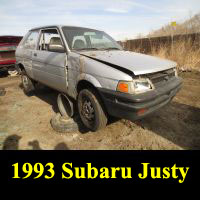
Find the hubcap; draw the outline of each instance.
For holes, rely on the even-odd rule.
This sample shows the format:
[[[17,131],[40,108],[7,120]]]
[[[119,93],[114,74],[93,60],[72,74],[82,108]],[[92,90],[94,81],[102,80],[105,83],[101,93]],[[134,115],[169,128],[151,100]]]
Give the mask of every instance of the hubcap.
[[[94,113],[94,109],[90,100],[89,99],[85,99],[82,106],[82,113],[85,118],[90,121],[93,121],[95,116]]]

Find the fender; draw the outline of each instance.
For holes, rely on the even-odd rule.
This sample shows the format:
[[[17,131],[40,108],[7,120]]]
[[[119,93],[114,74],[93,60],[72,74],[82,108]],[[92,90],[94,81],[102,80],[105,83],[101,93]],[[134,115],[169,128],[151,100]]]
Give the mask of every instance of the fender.
[[[77,77],[77,85],[81,80],[85,80],[89,82],[94,86],[97,87],[102,88],[102,87],[99,81],[93,76],[89,74],[83,73],[81,74]]]

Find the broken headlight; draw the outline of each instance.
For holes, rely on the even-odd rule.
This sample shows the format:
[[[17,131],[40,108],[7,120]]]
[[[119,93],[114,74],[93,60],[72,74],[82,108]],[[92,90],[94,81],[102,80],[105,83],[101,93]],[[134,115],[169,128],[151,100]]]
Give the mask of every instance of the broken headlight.
[[[151,90],[155,88],[154,87],[150,80],[149,79],[141,78],[139,79],[135,79],[132,81],[131,82],[127,81],[119,81],[117,88],[117,92],[118,91],[126,93],[135,94],[139,93],[143,93]]]
[[[133,80],[134,88],[134,93],[141,93],[149,91],[153,89],[154,89],[154,87],[150,80],[148,79],[135,79],[137,80]]]

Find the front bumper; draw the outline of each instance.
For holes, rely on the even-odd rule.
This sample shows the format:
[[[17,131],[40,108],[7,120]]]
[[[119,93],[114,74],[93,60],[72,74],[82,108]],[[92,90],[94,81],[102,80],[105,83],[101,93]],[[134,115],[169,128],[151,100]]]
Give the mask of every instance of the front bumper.
[[[182,83],[182,79],[179,77],[174,77],[174,78],[170,80],[160,87],[148,92],[140,94],[135,95],[127,94],[119,92],[101,88],[97,88],[102,98],[107,111],[110,115],[117,117],[134,121],[135,120],[140,119],[159,109],[170,102],[176,94],[181,88]]]

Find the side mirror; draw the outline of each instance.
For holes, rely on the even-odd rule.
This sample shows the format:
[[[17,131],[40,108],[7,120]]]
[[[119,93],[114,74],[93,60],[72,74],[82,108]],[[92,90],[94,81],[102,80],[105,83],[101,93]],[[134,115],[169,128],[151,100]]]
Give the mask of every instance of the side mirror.
[[[48,49],[49,51],[53,52],[64,53],[65,51],[65,50],[64,46],[55,44],[49,44]]]

